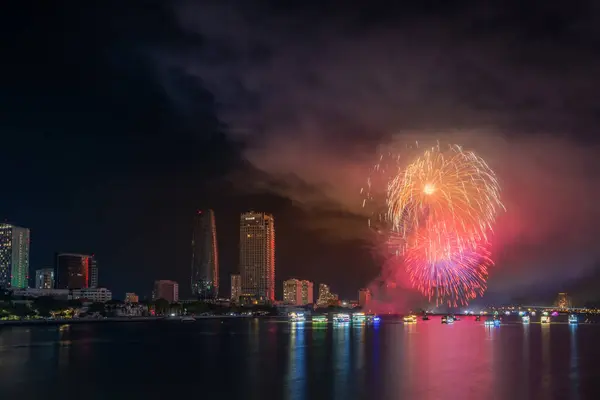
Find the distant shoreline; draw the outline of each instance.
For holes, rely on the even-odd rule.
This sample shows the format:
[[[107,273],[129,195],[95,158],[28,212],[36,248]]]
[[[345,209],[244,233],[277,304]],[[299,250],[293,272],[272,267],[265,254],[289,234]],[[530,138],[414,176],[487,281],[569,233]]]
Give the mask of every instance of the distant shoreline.
[[[43,320],[39,319],[35,320],[10,320],[0,321],[0,327],[5,326],[36,325],[53,325],[76,324],[112,322],[137,322],[160,321],[175,321],[180,322],[180,317],[157,316],[159,317],[111,317],[95,319],[96,318],[55,319]],[[196,321],[199,319],[248,318],[250,317],[221,315],[211,315],[209,316],[195,316]]]

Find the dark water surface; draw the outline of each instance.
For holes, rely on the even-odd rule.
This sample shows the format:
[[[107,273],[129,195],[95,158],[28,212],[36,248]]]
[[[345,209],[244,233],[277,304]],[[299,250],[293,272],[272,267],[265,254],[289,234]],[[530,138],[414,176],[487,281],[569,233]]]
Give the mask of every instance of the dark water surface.
[[[64,332],[53,326],[0,327],[0,399],[193,399],[512,399],[600,399],[600,325],[504,325],[497,328],[484,326],[471,320],[464,320],[451,325],[442,325],[438,318],[411,325],[383,322],[377,327],[291,325],[285,322],[251,319],[207,320],[189,323],[173,322],[105,323],[73,325]]]

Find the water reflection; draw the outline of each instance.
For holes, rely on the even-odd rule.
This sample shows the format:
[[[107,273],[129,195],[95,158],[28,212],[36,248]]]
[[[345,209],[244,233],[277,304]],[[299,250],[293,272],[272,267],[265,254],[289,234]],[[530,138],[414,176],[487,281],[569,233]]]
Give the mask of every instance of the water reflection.
[[[577,338],[578,326],[575,324],[570,324],[570,366],[569,370],[570,392],[570,399],[580,399],[580,385],[579,378],[578,351]]]
[[[550,334],[550,324],[545,324],[541,324],[541,339],[542,355],[541,362],[542,366],[541,371],[540,396],[543,398],[550,398],[551,382],[551,361]]]
[[[346,399],[349,395],[348,389],[350,374],[350,326],[347,322],[340,324],[334,324],[333,335],[334,373],[334,399]]]
[[[305,326],[304,322],[298,323],[293,322],[290,327],[290,339],[288,365],[288,399],[304,399],[306,396],[306,387],[307,383],[306,374],[305,349]]]

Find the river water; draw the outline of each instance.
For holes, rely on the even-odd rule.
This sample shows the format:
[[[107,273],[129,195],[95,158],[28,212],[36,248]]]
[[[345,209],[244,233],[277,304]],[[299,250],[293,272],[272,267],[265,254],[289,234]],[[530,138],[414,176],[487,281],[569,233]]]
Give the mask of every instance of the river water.
[[[411,325],[384,321],[378,326],[293,325],[282,321],[249,319],[205,320],[187,323],[172,321],[77,324],[61,329],[57,326],[0,327],[0,399],[202,399],[591,399],[600,398],[600,325],[536,324],[510,324],[488,328],[468,318],[451,325],[442,325],[438,318]]]

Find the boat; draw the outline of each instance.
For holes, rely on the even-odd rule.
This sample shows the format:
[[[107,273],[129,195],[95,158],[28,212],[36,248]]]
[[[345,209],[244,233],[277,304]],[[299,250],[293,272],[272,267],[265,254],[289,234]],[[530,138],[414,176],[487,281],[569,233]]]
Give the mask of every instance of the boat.
[[[352,316],[352,322],[355,323],[360,324],[365,323],[366,319],[365,314],[363,313],[354,313]]]
[[[304,313],[298,312],[292,312],[289,314],[289,318],[290,322],[304,322],[306,319]]]
[[[412,314],[404,317],[403,318],[404,323],[416,323],[417,321],[417,316]]]
[[[350,315],[345,313],[337,313],[339,314],[334,314],[333,318],[333,322],[336,323],[349,323],[350,321]]]
[[[529,324],[530,322],[530,316],[528,315],[524,315],[523,314],[522,319],[523,324]]]
[[[373,314],[369,314],[368,316],[367,314],[366,320],[368,324],[378,324],[380,321],[380,317],[377,315]]]
[[[575,314],[571,314],[570,316],[569,314],[569,324],[578,324],[578,319],[576,315]]]
[[[475,321],[480,321],[481,319],[481,315],[480,317],[479,315],[475,317]]]
[[[313,315],[312,318],[312,323],[315,324],[325,324],[329,321],[327,321],[327,317],[324,315]]]
[[[290,322],[304,322],[306,319],[304,313],[298,312],[293,312],[289,313],[289,318]]]
[[[454,323],[454,318],[451,316],[443,316],[441,319],[441,323],[444,324],[450,324]]]
[[[194,322],[197,320],[194,317],[190,316],[182,316],[181,318],[181,322]]]
[[[543,324],[549,324],[550,322],[550,316],[546,315],[544,315],[543,317],[542,315],[540,322]]]
[[[422,318],[423,321],[426,321],[430,319],[427,315],[424,315]]]

